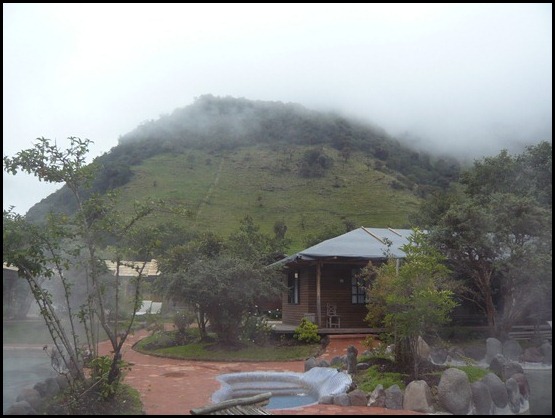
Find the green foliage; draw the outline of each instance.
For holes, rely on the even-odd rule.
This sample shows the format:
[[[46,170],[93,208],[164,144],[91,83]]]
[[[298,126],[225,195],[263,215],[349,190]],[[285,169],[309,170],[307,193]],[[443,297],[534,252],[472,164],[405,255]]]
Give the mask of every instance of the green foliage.
[[[448,279],[450,271],[445,265],[445,258],[427,242],[425,234],[415,229],[409,239],[409,243],[401,247],[406,255],[405,259],[399,267],[397,260],[390,258],[387,263],[375,269],[376,277],[370,285],[367,321],[373,326],[384,326],[396,339],[396,361],[407,366],[412,362],[415,378],[418,374],[418,362],[416,356],[416,345],[418,337],[436,329],[450,320],[449,314],[456,305],[450,288],[452,284]]]
[[[463,296],[475,303],[486,315],[491,332],[502,336],[516,321],[521,320],[532,314],[548,318],[550,314],[552,287],[552,159],[551,144],[543,142],[535,146],[528,147],[524,153],[513,157],[503,150],[499,155],[475,162],[473,167],[462,175],[462,188],[453,191],[445,198],[438,198],[422,209],[421,223],[429,226],[430,236],[434,243],[449,259],[456,273],[465,283]]]
[[[307,343],[307,344],[319,342],[321,338],[318,334],[318,325],[313,323],[307,319],[303,318],[300,323],[298,327],[294,330],[294,338],[301,342]]]
[[[242,319],[248,312],[250,307],[255,305],[262,294],[267,297],[280,295],[282,289],[281,276],[277,270],[262,267],[247,261],[226,256],[211,258],[199,259],[193,262],[185,269],[179,269],[160,278],[168,283],[168,293],[193,306],[197,306],[209,319],[214,331],[222,342],[233,344],[238,342],[240,335]]]
[[[194,323],[195,319],[195,314],[186,308],[185,310],[181,310],[175,313],[173,317],[173,321],[175,326],[180,334],[186,334],[186,332],[190,326],[190,325]]]
[[[99,356],[92,359],[89,363],[91,370],[91,378],[96,391],[100,396],[103,401],[114,396],[117,392],[119,384],[123,377],[122,371],[130,366],[128,364],[120,360],[115,360],[107,356]],[[112,368],[113,361],[118,361],[118,368],[119,372],[116,379],[109,379]]]
[[[386,389],[393,385],[397,384],[401,390],[405,390],[404,375],[400,373],[386,372],[381,372],[379,366],[372,366],[362,373],[358,373],[354,376],[354,380],[357,385],[357,388],[366,392],[372,392],[378,384],[382,384],[384,389]]]
[[[472,383],[479,381],[489,373],[491,372],[490,370],[482,368],[483,367],[475,366],[468,365],[466,366],[455,366],[455,368],[459,369],[465,372],[467,375],[471,384]]]
[[[393,352],[387,350],[388,345],[386,342],[378,340],[372,336],[368,336],[362,343],[363,346],[367,347],[365,354],[360,357],[359,362],[362,362],[373,359],[382,359],[393,360]]]
[[[249,341],[259,345],[263,345],[269,340],[272,329],[265,317],[254,315],[250,315],[245,318],[242,329],[241,340],[244,341]]]
[[[71,216],[57,212],[50,213],[40,223],[34,224],[10,211],[4,211],[3,239],[9,244],[4,245],[3,261],[16,267],[20,276],[26,280],[38,305],[56,351],[61,357],[59,363],[70,372],[75,389],[85,378],[83,371],[83,356],[86,351],[95,359],[100,326],[112,344],[113,356],[107,376],[105,395],[110,396],[116,393],[109,388],[120,378],[121,349],[133,323],[123,330],[119,326],[119,269],[125,256],[148,260],[158,243],[156,235],[141,228],[140,221],[153,212],[156,205],[151,199],[147,205],[134,200],[129,212],[114,211],[115,194],[92,195],[89,188],[97,168],[96,164],[86,165],[85,159],[91,140],[71,137],[69,148],[60,149],[55,142],[45,138],[38,138],[32,149],[20,151],[13,157],[3,157],[4,171],[15,175],[21,171],[33,174],[44,182],[64,182],[76,208]],[[106,280],[107,268],[99,254],[111,243],[111,251],[106,249],[116,266],[116,279]],[[139,304],[142,274],[145,262],[132,266],[137,271],[133,298],[135,311]],[[83,349],[77,324],[84,327],[87,350]],[[105,364],[96,359],[99,372]],[[56,285],[60,291],[57,300],[54,291]],[[68,319],[62,322],[62,315]]]
[[[333,167],[334,159],[327,155],[323,149],[308,149],[302,156],[300,162],[299,174],[303,177],[307,178],[316,177],[322,177]]]

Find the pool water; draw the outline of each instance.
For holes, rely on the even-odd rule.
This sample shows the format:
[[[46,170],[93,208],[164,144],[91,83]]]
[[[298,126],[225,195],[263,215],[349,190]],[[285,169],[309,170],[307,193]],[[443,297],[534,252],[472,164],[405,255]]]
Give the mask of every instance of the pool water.
[[[27,386],[32,385],[49,377],[54,377],[58,374],[52,369],[49,356],[45,354],[42,349],[3,349],[3,412],[16,401],[16,399],[22,389]]]
[[[303,393],[292,395],[280,395],[272,396],[269,401],[268,405],[265,406],[265,409],[283,409],[304,406],[316,403],[318,401],[316,397]]]

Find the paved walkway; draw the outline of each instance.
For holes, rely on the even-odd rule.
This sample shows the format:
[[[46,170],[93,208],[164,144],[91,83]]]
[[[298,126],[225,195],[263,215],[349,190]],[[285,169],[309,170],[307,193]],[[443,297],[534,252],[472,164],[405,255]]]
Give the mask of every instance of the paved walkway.
[[[132,349],[133,344],[148,335],[146,331],[142,330],[127,339],[123,351],[123,359],[133,365],[125,377],[125,382],[139,391],[147,415],[189,415],[191,409],[205,406],[211,403],[211,394],[220,388],[220,383],[215,379],[219,374],[252,371],[281,371],[304,372],[304,361],[276,362],[214,362],[179,360],[163,358],[141,354]],[[283,410],[272,410],[272,414],[295,415],[396,415],[419,414],[413,411],[391,410],[383,408],[353,407],[342,407],[334,405],[315,405]],[[351,338],[342,338],[332,338],[324,354],[320,357],[329,360],[338,355],[346,354],[346,348],[353,344],[361,353],[364,349],[361,342],[365,337]],[[107,340],[99,345],[100,354],[109,354],[111,346]]]

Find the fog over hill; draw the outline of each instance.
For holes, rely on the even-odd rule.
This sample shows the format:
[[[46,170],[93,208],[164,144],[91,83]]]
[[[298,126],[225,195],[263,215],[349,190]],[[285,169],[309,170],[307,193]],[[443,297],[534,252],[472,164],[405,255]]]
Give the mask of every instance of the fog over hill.
[[[336,113],[380,126],[390,135],[431,152],[474,158],[497,154],[502,147],[518,153],[522,145],[552,139],[552,4],[389,4],[381,3],[231,4],[173,3],[159,4],[102,4],[4,3],[3,8],[3,117],[3,152],[7,156],[28,148],[37,137],[53,138],[62,146],[70,135],[94,140],[90,160],[115,147],[118,138],[143,123],[187,106],[202,94],[299,104],[311,110]],[[4,209],[13,204],[20,214],[58,187],[21,174],[17,176],[4,175]]]

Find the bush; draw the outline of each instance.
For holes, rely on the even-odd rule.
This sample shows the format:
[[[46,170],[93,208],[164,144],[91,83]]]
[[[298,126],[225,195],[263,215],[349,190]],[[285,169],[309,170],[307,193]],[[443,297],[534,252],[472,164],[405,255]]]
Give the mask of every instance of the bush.
[[[254,315],[251,315],[246,318],[243,325],[241,337],[243,341],[250,341],[256,344],[260,345],[264,345],[267,341],[272,329],[270,325],[268,325],[266,318]]]
[[[188,311],[179,311],[174,315],[173,320],[174,324],[178,331],[179,332],[185,334],[190,325],[195,321],[194,315]]]
[[[318,326],[304,317],[301,321],[299,326],[295,329],[294,334],[294,338],[301,342],[309,343],[315,343],[319,342],[321,337],[318,334]]]

